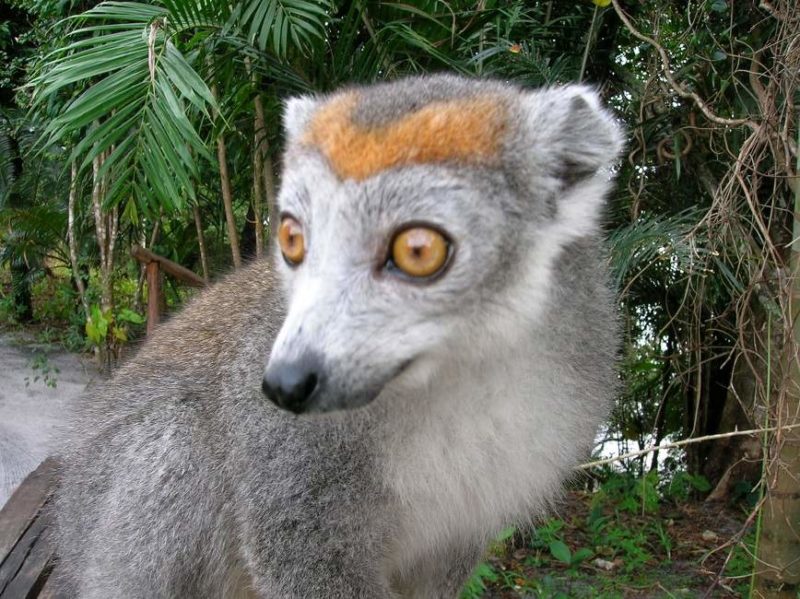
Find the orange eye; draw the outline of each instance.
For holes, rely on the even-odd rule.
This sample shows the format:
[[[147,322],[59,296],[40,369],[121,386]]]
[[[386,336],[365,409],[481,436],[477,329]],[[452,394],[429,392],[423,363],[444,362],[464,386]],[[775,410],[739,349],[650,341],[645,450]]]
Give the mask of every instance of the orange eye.
[[[297,265],[301,263],[305,256],[305,242],[302,227],[298,221],[291,217],[285,216],[281,221],[278,232],[278,242],[284,258],[290,265]]]
[[[429,277],[439,272],[444,266],[447,260],[449,251],[449,242],[443,234],[434,229],[422,226],[416,226],[404,230],[397,234],[392,242],[390,259],[393,264],[404,273],[412,277],[419,278]]]

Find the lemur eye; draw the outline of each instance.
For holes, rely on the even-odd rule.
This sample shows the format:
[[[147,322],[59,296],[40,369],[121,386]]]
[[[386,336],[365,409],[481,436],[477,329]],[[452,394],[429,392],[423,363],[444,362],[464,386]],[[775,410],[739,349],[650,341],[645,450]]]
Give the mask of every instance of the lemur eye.
[[[433,276],[442,270],[446,263],[449,255],[450,243],[444,235],[435,229],[424,226],[414,226],[405,229],[396,234],[391,243],[389,263],[407,275],[416,278],[425,278]]]
[[[290,265],[295,266],[301,263],[305,256],[305,243],[302,226],[297,220],[290,216],[284,216],[281,221],[278,232],[278,242],[284,258]]]

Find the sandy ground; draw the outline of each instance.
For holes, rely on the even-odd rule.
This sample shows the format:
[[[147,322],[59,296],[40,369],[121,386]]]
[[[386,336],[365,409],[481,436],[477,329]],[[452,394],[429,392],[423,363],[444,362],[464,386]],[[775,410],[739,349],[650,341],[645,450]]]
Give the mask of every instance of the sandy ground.
[[[10,495],[28,473],[58,447],[59,425],[64,423],[74,402],[92,379],[98,377],[92,365],[75,355],[38,346],[20,343],[12,334],[0,334],[0,507],[4,504]],[[46,354],[48,366],[58,368],[60,372],[50,374],[56,379],[56,387],[52,388],[41,381],[33,381],[35,375],[40,373],[31,368],[36,354]]]

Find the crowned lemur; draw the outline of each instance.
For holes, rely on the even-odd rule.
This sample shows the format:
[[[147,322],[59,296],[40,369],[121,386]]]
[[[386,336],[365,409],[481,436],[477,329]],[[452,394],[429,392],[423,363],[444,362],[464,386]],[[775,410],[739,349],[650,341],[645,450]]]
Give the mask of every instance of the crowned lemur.
[[[79,598],[338,598],[455,597],[496,532],[544,512],[577,462],[587,455],[614,393],[617,325],[600,236],[604,199],[610,185],[609,168],[621,146],[621,132],[592,89],[576,86],[534,91],[498,82],[437,74],[289,100],[284,115],[286,142],[274,257],[239,270],[190,301],[182,313],[162,325],[110,381],[93,390],[79,407],[56,498],[59,571],[69,593]]]

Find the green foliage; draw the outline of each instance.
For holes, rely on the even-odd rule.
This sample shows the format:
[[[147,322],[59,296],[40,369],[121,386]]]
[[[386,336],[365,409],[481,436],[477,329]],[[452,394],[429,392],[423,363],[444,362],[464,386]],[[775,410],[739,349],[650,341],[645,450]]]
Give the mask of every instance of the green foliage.
[[[672,552],[673,542],[671,537],[661,521],[654,523],[652,527],[666,556],[667,561],[672,560]]]
[[[493,596],[598,599],[621,598],[636,590],[636,596],[660,596],[664,588],[669,589],[673,596],[690,598],[705,592],[711,582],[708,571],[718,572],[725,566],[724,583],[744,590],[747,584],[746,575],[752,568],[752,532],[748,535],[728,560],[724,548],[715,552],[715,563],[708,559],[709,543],[691,521],[696,508],[685,504],[693,491],[707,490],[707,481],[678,470],[674,479],[653,474],[635,477],[627,473],[612,473],[596,492],[589,494],[578,494],[582,500],[575,504],[575,496],[562,511],[563,518],[548,518],[533,530],[526,545],[522,544],[523,534],[506,535],[505,546],[494,543],[489,559],[473,576],[463,597]],[[651,496],[649,509],[642,511],[642,489]],[[584,517],[586,505],[589,513]]]
[[[67,37],[67,43],[47,57],[48,67],[32,80],[34,107],[44,108],[60,92],[81,84],[86,88],[65,103],[59,115],[47,123],[41,146],[47,147],[81,137],[72,150],[70,159],[79,161],[81,171],[89,168],[96,157],[106,155],[97,177],[108,176],[111,182],[105,200],[111,204],[132,200],[149,213],[158,214],[160,209],[175,210],[182,208],[184,198],[194,198],[194,182],[198,175],[197,155],[211,161],[211,155],[190,117],[193,111],[205,114],[217,105],[207,85],[172,41],[167,9],[139,3],[106,2],[82,14]]]
[[[730,577],[736,581],[736,590],[743,596],[748,595],[750,579],[755,568],[757,568],[757,563],[755,558],[756,552],[756,536],[755,531],[751,531],[739,540],[734,547],[725,569],[725,575]]]
[[[102,311],[99,305],[92,305],[90,311],[90,318],[86,320],[85,328],[87,339],[95,346],[99,347],[108,341],[113,347],[126,343],[129,338],[129,324],[140,325],[145,322],[144,317],[127,308],[123,308],[114,314],[111,310]]]
[[[549,548],[552,543],[556,541],[560,541],[562,538],[561,532],[565,525],[564,521],[558,518],[550,518],[544,523],[536,528],[533,536],[531,540],[531,547],[536,548]]]
[[[4,206],[7,202],[11,192],[11,188],[16,178],[14,173],[13,154],[11,140],[6,132],[0,130],[0,206]]]
[[[711,489],[711,485],[707,479],[702,475],[692,474],[681,470],[674,473],[664,487],[663,492],[665,496],[677,502],[686,502],[690,497],[693,492],[702,493],[708,493]]]
[[[42,352],[37,352],[31,360],[29,364],[34,373],[32,377],[27,376],[24,378],[26,387],[33,383],[41,381],[46,386],[52,388],[57,388],[57,376],[60,372],[59,368],[51,364],[46,354]]]
[[[617,286],[621,287],[634,276],[646,276],[648,270],[658,261],[665,265],[664,269],[676,279],[686,274],[704,268],[704,263],[698,258],[707,251],[701,235],[706,231],[695,229],[703,213],[701,208],[694,206],[674,214],[640,213],[636,220],[616,228],[609,236],[609,242],[611,249],[611,264],[616,280]]]
[[[602,485],[593,500],[596,505],[606,504],[613,505],[615,509],[634,513],[639,512],[653,512],[657,510],[660,498],[658,486],[658,472],[653,470],[642,477],[637,477],[629,473],[612,474]]]
[[[69,321],[77,307],[77,297],[67,278],[54,274],[45,276],[39,275],[33,283],[32,288],[34,299],[34,314],[37,321],[55,326]]]
[[[85,329],[88,340],[95,345],[100,345],[106,339],[111,318],[110,311],[102,312],[99,305],[93,305],[91,309],[90,317],[86,320]]]
[[[323,40],[326,33],[326,21],[332,17],[333,4],[326,0],[251,0],[240,3],[237,7],[241,12],[238,25],[247,32],[248,41],[255,44],[263,53],[271,42],[272,53],[281,58],[286,57],[290,47],[306,50],[316,40]]]
[[[498,575],[489,564],[481,563],[476,568],[462,590],[461,599],[477,599],[482,597],[487,588],[486,582],[495,582],[499,579]]]
[[[550,541],[549,548],[550,552],[553,557],[570,568],[575,568],[594,555],[592,550],[587,548],[579,548],[573,553],[563,541],[559,540]]]
[[[7,326],[14,326],[18,324],[20,319],[20,312],[23,308],[15,303],[13,295],[0,293],[0,324]]]

